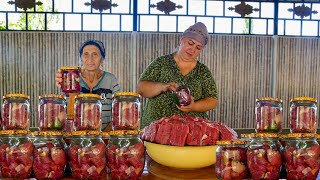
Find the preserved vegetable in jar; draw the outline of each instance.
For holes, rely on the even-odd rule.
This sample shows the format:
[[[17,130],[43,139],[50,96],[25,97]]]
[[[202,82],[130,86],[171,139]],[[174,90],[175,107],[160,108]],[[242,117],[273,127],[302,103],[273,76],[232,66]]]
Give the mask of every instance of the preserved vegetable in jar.
[[[33,167],[33,171],[35,178],[40,179],[61,179],[64,177],[65,169],[67,161],[65,150],[67,146],[62,138],[62,131],[39,131],[37,137],[36,135],[33,142],[34,148],[33,154],[34,160]]]
[[[62,68],[61,66],[62,75],[63,83],[62,81],[61,88],[62,92],[67,96],[70,94],[68,93],[79,93],[80,91],[80,67],[70,66],[63,66]]]
[[[100,130],[101,128],[101,105],[100,96],[96,94],[81,94],[77,96],[76,95],[75,112],[75,118],[73,123],[74,129],[75,131],[90,130]]]
[[[27,136],[27,130],[4,130],[0,132],[1,136],[0,145],[0,166],[1,172],[0,174],[2,179],[6,178],[23,179],[29,178],[31,174],[33,161],[33,151],[34,147],[32,143]]]
[[[316,133],[317,128],[318,114],[317,101],[315,98],[307,97],[297,97],[292,99],[291,98],[290,107],[290,132],[293,133]]]
[[[145,148],[142,141],[139,137],[138,131],[127,131],[129,132],[121,131],[110,131],[110,138],[109,142],[107,146],[107,165],[111,174],[111,179],[138,179],[141,175],[143,171],[145,159]]]
[[[105,144],[107,145],[109,141],[110,137],[109,132],[101,132],[101,137]]]
[[[8,94],[4,96],[3,97],[3,130],[28,130],[29,128],[29,96],[25,94]]]
[[[113,95],[112,110],[112,124],[113,130],[139,130],[140,128],[140,115],[141,111],[140,96],[138,93],[130,92],[118,92],[120,93],[116,93]]]
[[[65,124],[67,116],[66,115],[66,104],[65,97],[61,95],[51,94],[47,94],[49,95],[43,95],[39,97],[39,129],[42,130],[62,130]]]
[[[256,118],[256,132],[261,133],[267,133],[269,132],[278,133],[282,131],[283,108],[282,101],[281,99],[269,97],[263,97],[265,98],[260,98],[256,100],[255,112]]]
[[[287,172],[287,180],[310,179],[316,179],[319,172],[319,161],[320,149],[318,144],[315,138],[315,134],[308,133],[302,134],[304,133],[293,133],[288,135],[289,141],[286,145],[284,152],[284,159],[285,165]]]
[[[106,146],[100,136],[100,131],[73,131],[72,134],[72,139],[67,151],[69,162],[70,167],[72,175],[72,178],[76,179],[95,180],[99,180],[107,176],[106,171]]]
[[[219,146],[216,150],[216,159],[215,170],[216,174],[219,179],[227,179],[240,180],[245,179],[248,175],[247,163],[246,150],[246,146],[247,142],[242,140],[236,140],[232,141],[218,141],[215,143]]]
[[[274,133],[258,133],[254,135],[253,139],[250,143],[247,150],[247,164],[252,178],[255,180],[259,179],[276,180],[280,178],[280,173],[282,165],[282,156],[281,158],[282,147],[278,140],[278,135]]]
[[[175,92],[172,92],[175,94],[174,99],[175,100],[177,105],[182,106],[186,106],[190,104],[192,99],[192,94],[190,88],[184,85],[180,85],[182,86],[179,86]]]

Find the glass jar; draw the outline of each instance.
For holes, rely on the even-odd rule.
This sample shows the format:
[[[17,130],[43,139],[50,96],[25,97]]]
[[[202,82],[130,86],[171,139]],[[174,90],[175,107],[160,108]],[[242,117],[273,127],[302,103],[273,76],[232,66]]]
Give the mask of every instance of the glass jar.
[[[90,130],[99,130],[100,132],[101,126],[101,106],[100,95],[94,94],[81,94],[77,96],[76,97],[76,102],[74,107],[75,111],[75,117],[73,126],[75,131]]]
[[[288,142],[289,138],[288,140],[288,135],[286,134],[278,134],[280,145],[281,143],[282,147],[285,147]]]
[[[219,179],[228,179],[241,180],[246,178],[248,174],[247,163],[246,150],[246,146],[247,142],[242,140],[236,140],[232,141],[218,141],[215,143],[219,146],[216,150],[216,159],[215,170],[216,174]]]
[[[34,156],[33,171],[35,178],[40,179],[63,179],[67,160],[65,150],[67,146],[62,137],[62,131],[39,131],[38,135],[34,139],[33,143],[34,147],[33,158]]]
[[[186,85],[181,85],[181,87],[180,85],[174,93],[173,91],[174,96],[174,100],[178,106],[186,106],[190,104],[192,99],[191,96],[192,98],[192,93],[189,87],[185,86]]]
[[[8,94],[4,96],[3,97],[3,130],[28,130],[29,128],[29,96],[25,94]]]
[[[138,93],[130,92],[118,92],[120,93],[116,93],[113,95],[112,110],[112,125],[113,130],[139,130],[140,128],[140,115],[141,111],[140,96]]]
[[[144,167],[145,157],[145,148],[142,141],[139,136],[138,131],[110,131],[110,138],[109,142],[107,146],[107,160],[108,158],[107,164],[108,168],[111,173],[111,179],[122,179],[120,180],[129,179],[138,179],[141,175],[143,171]]]
[[[293,133],[316,133],[317,127],[318,114],[317,105],[317,101],[315,98],[307,97],[297,97],[290,100],[290,132]]]
[[[101,135],[102,139],[106,145],[109,143],[110,136],[109,132],[101,132]]]
[[[63,80],[61,85],[61,89],[63,93],[67,96],[70,94],[68,93],[79,93],[81,89],[80,88],[80,67],[72,66],[64,66],[60,68],[62,72],[62,78]]]
[[[315,138],[315,134],[308,133],[302,134],[304,133],[293,133],[288,135],[289,141],[286,146],[284,150],[284,159],[285,165],[287,172],[287,179],[316,179],[319,171],[319,161],[320,149],[318,144]]]
[[[266,133],[270,132],[274,133],[278,133],[282,131],[283,108],[282,101],[282,100],[278,98],[267,97],[263,97],[265,98],[260,98],[256,100],[255,112],[256,120],[256,129],[255,127],[256,132],[261,133]]]
[[[25,179],[30,177],[32,169],[33,159],[33,151],[34,147],[32,143],[27,136],[27,130],[4,130],[0,132],[1,136],[0,147],[0,160],[1,178],[12,178],[17,179],[15,178]]]
[[[101,179],[107,176],[106,171],[106,146],[101,138],[99,131],[73,131],[72,136],[71,142],[67,150],[69,163],[72,175],[72,178],[77,179],[84,179],[88,180],[95,179]]]
[[[39,97],[39,105],[38,109],[39,117],[39,129],[44,131],[49,130],[62,130],[65,124],[66,120],[66,101],[64,96],[60,95],[53,94],[49,94],[47,95],[43,95]]]
[[[280,178],[280,173],[282,165],[282,159],[281,157],[282,147],[278,140],[278,135],[274,133],[256,133],[253,138],[248,147],[247,152],[247,163],[251,176],[254,180],[259,179],[275,179],[275,180]]]
[[[254,134],[255,133],[248,133],[246,134],[241,134],[240,136],[240,140],[247,141],[245,142],[250,143],[250,141],[251,141]]]

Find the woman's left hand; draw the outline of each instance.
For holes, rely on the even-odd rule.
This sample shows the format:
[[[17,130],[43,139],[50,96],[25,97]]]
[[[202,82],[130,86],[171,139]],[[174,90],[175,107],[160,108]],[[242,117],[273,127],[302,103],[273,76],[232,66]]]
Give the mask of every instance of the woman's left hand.
[[[194,104],[194,99],[191,95],[191,103],[189,105],[185,106],[181,105],[183,106],[180,106],[176,105],[176,106],[180,111],[187,112],[191,112]]]

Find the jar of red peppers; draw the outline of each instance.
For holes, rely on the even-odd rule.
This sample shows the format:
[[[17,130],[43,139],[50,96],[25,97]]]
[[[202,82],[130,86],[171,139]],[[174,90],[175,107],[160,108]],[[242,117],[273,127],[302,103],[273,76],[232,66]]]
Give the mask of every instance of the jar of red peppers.
[[[140,115],[141,111],[140,96],[138,93],[130,92],[118,92],[120,93],[116,93],[113,95],[112,110],[112,124],[113,130],[139,130],[140,128]]]
[[[33,172],[36,179],[61,179],[64,177],[65,169],[67,161],[65,150],[67,146],[63,139],[61,131],[39,131],[38,135],[34,139],[33,143],[34,147],[33,155],[34,159],[33,168]]]
[[[248,147],[247,154],[247,163],[251,176],[254,180],[261,179],[275,180],[280,178],[280,173],[282,165],[282,156],[281,158],[282,147],[278,140],[278,135],[274,133],[256,133],[253,138]]]
[[[141,175],[143,171],[144,167],[145,157],[145,148],[142,141],[139,136],[139,132],[134,130],[135,131],[110,131],[110,137],[109,142],[107,146],[107,160],[108,158],[107,164],[108,168],[111,173],[111,178],[114,179],[122,179],[120,180],[129,179],[138,179]]]
[[[249,133],[245,134],[241,134],[240,136],[241,138],[239,139],[247,142],[247,143],[251,143],[249,142],[251,141],[254,134],[255,133]]]
[[[69,163],[72,175],[72,178],[76,179],[80,179],[91,180],[101,179],[107,176],[106,171],[106,146],[101,137],[99,131],[73,131],[72,134],[72,139],[67,151]]]
[[[109,132],[101,132],[101,137],[106,145],[109,143],[110,136]]]
[[[39,97],[39,105],[38,109],[39,113],[39,129],[42,130],[62,130],[65,124],[67,116],[66,115],[66,101],[64,96],[60,95],[53,94],[49,94],[47,95],[43,95]]]
[[[266,133],[270,132],[274,133],[278,133],[282,131],[283,107],[282,100],[278,98],[268,97],[264,97],[256,100],[255,114],[256,116],[256,132],[261,133]]]
[[[68,93],[79,93],[81,89],[80,88],[80,67],[72,66],[64,66],[60,68],[62,72],[62,77],[63,81],[61,85],[61,89],[63,93],[67,96],[70,94]]]
[[[28,130],[29,128],[29,96],[25,94],[8,94],[4,96],[3,97],[3,109],[2,107],[3,115],[3,130]]]
[[[74,106],[75,112],[75,118],[73,123],[75,132],[76,131],[89,130],[99,130],[100,132],[101,126],[101,106],[100,95],[94,94],[81,94],[77,96],[76,97],[76,102]]]
[[[1,171],[0,175],[2,179],[6,178],[21,179],[26,179],[30,177],[32,169],[33,159],[33,151],[34,147],[32,143],[27,136],[27,130],[4,130],[0,132],[1,136],[0,145],[0,167]]]
[[[290,132],[293,133],[316,133],[317,128],[318,114],[317,101],[315,98],[307,97],[297,97],[292,99],[291,98],[290,107]]]
[[[247,150],[246,146],[247,142],[242,140],[235,140],[233,141],[218,141],[215,143],[219,146],[216,150],[216,159],[215,170],[216,174],[219,179],[228,179],[241,180],[246,178],[248,174],[247,163],[246,150]]]

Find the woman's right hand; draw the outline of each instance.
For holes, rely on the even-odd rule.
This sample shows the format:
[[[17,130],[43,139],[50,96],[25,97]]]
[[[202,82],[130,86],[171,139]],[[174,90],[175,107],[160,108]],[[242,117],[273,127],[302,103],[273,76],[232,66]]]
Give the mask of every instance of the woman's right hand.
[[[55,80],[56,82],[56,86],[59,88],[61,88],[61,84],[63,81],[62,77],[62,73],[61,69],[57,69],[59,70],[56,72]]]
[[[174,91],[175,92],[179,86],[176,82],[171,82],[163,84],[162,88],[162,92],[164,92],[169,91],[167,90]]]

